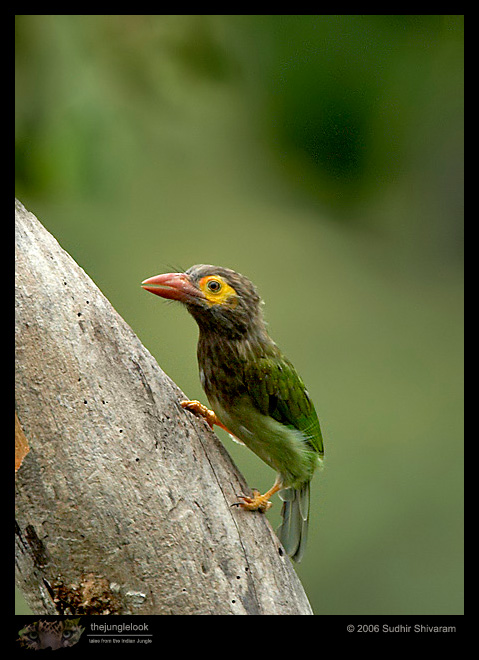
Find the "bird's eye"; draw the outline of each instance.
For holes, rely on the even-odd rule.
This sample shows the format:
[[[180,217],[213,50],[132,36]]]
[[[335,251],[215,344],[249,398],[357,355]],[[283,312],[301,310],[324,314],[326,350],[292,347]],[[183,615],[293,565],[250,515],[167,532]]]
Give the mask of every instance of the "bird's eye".
[[[225,281],[218,275],[208,275],[200,280],[198,284],[199,289],[203,293],[207,305],[212,306],[218,305],[222,306],[224,305],[229,308],[233,308],[236,306],[238,297],[236,291]]]
[[[222,285],[219,281],[215,279],[212,279],[207,282],[207,288],[210,292],[214,293],[218,293],[221,289]]]

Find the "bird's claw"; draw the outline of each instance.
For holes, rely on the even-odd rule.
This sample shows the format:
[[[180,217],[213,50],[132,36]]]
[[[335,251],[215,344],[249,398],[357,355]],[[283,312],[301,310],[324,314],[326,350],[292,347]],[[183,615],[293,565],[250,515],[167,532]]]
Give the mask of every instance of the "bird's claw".
[[[203,418],[207,422],[211,429],[213,429],[214,424],[217,424],[217,418],[214,412],[196,400],[191,401],[187,400],[185,401],[181,401],[180,404],[184,409],[188,410],[194,414]]]
[[[243,501],[236,502],[230,506],[237,506],[250,511],[259,511],[264,514],[272,505],[265,495],[261,495],[259,491],[253,489],[253,497],[244,496],[240,495],[236,496]]]

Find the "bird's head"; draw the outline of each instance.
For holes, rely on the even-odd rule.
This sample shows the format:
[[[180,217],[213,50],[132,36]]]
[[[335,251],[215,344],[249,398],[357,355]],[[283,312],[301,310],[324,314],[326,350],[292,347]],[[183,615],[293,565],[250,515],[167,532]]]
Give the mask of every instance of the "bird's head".
[[[231,336],[239,336],[258,326],[263,327],[261,308],[261,300],[253,284],[244,276],[230,269],[208,265],[195,265],[183,273],[166,273],[146,279],[141,285],[144,289],[164,298],[182,302],[197,321],[201,330],[218,332]]]

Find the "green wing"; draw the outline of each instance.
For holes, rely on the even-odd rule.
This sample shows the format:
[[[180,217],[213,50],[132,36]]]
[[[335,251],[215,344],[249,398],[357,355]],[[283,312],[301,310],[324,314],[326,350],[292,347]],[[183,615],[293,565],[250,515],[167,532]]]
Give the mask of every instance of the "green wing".
[[[245,371],[245,381],[248,392],[256,408],[265,415],[269,415],[279,422],[303,432],[306,440],[321,457],[323,453],[323,442],[318,418],[312,402],[302,380],[290,362],[282,356],[268,357],[258,359],[248,365]]]

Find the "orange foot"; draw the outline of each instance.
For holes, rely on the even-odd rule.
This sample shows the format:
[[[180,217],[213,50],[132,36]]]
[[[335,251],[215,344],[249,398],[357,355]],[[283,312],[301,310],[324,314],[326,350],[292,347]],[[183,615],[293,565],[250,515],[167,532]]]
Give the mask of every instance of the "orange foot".
[[[198,401],[196,399],[191,401],[182,401],[180,404],[183,408],[190,411],[196,415],[203,417],[212,430],[214,425],[217,425],[224,429],[227,432],[232,435],[230,431],[223,425],[216,415],[214,411],[209,409]]]
[[[237,496],[243,501],[232,504],[232,506],[238,506],[249,511],[255,511],[257,510],[263,513],[267,511],[273,504],[268,499],[279,490],[281,489],[281,484],[275,483],[273,487],[262,496],[259,491],[253,489],[253,497],[241,496]]]

